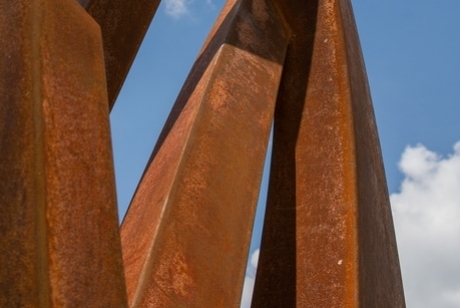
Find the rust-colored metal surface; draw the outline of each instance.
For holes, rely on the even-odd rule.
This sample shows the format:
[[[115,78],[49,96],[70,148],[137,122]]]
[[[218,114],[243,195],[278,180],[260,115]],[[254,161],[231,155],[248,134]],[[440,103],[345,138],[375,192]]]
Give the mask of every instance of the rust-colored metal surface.
[[[116,205],[102,46],[99,27],[74,0],[18,0],[14,1],[0,1],[0,239],[0,307],[126,307],[126,299]]]
[[[85,0],[20,0],[0,2],[0,247],[0,307],[239,307],[255,209],[270,130],[274,116],[274,141],[268,203],[252,307],[405,307],[404,297],[391,213],[372,105],[350,0],[228,0],[209,36],[173,108],[153,152],[121,228],[122,256],[118,224],[108,115],[160,0]]]
[[[110,109],[112,108],[119,93],[143,39],[161,0],[77,0],[99,24],[102,32],[107,80],[108,98]]]
[[[124,260],[130,307],[239,307],[253,221],[263,166],[287,41],[281,22],[274,7],[265,1],[244,1],[228,1],[180,94],[168,124],[168,130],[145,173],[121,228]]]
[[[293,32],[292,40],[287,53],[275,116],[271,177],[265,222],[253,303],[254,307],[405,307],[403,291],[388,195],[372,106],[356,30],[349,0],[321,0],[317,2],[284,1],[282,5]]]

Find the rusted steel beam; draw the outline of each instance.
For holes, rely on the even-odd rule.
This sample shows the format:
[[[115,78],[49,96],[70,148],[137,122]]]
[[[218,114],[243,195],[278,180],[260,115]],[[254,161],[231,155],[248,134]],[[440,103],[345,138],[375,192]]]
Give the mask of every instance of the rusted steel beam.
[[[292,40],[288,50],[275,114],[274,131],[274,144],[268,202],[252,307],[405,307],[404,298],[392,218],[373,110],[350,0],[327,0],[313,1],[289,0],[279,2],[292,31]]]
[[[0,1],[0,239],[0,307],[122,307],[127,305],[117,215],[102,45],[99,27],[74,0],[19,0],[15,1]]]
[[[239,307],[252,226],[268,139],[287,41],[283,26],[270,1],[231,0],[227,2],[179,96],[158,146],[139,186],[121,228],[123,252],[130,307]]]
[[[109,105],[111,110],[114,104],[145,35],[161,0],[77,0],[100,25],[102,33],[106,66],[106,70]]]

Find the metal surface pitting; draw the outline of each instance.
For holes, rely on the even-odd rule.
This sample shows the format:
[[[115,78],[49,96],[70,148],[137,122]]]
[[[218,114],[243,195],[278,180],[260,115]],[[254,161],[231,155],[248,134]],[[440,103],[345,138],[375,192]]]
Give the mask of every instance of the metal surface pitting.
[[[228,0],[210,33],[180,93],[151,156],[120,230],[117,215],[111,142],[108,115],[160,0],[0,0],[0,307],[239,307],[255,212],[270,129],[274,125],[273,150],[266,217],[252,307],[358,307],[403,308],[405,304],[391,212],[372,104],[350,0]]]
[[[298,0],[281,1],[293,36],[286,57],[274,121],[274,141],[268,199],[252,307],[405,307],[400,270],[390,206],[374,115],[355,23],[349,0],[327,0],[306,2]]]
[[[240,301],[251,234],[263,166],[287,42],[287,37],[274,7],[263,1],[229,1],[213,29],[179,96],[162,137],[135,195],[121,228],[124,261],[130,306],[135,307],[153,305],[159,307],[237,307]]]
[[[99,27],[74,0],[9,0],[0,2],[0,263],[0,307],[123,307],[127,304],[119,235],[115,189],[102,47]]]

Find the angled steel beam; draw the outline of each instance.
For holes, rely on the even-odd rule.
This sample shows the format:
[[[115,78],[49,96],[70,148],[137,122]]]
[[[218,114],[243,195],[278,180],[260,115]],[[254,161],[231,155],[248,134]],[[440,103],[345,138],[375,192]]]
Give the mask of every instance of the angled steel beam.
[[[179,96],[158,146],[139,186],[121,228],[124,261],[130,307],[142,307],[149,305],[161,307],[239,307],[253,221],[263,166],[287,41],[283,25],[270,1],[232,1],[227,2]]]
[[[289,0],[279,2],[293,33],[286,59],[275,115],[274,130],[274,144],[268,202],[252,307],[405,307],[404,298],[392,218],[373,110],[350,0],[325,0],[313,1]]]
[[[106,70],[108,94],[108,98],[110,109],[112,108],[119,93],[140,46],[160,2],[159,0],[77,0],[99,24],[101,28],[103,41]]]
[[[103,57],[100,29],[87,13],[73,0],[18,0],[14,1],[0,1],[0,236],[2,243],[0,247],[0,307],[122,307],[127,305],[118,226]]]

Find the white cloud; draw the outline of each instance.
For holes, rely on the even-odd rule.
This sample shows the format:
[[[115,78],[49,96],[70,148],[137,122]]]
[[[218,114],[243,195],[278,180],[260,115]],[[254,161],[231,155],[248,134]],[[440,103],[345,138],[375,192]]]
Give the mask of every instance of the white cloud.
[[[404,176],[399,193],[391,194],[391,200],[403,276],[407,308],[460,308],[460,141],[454,145],[454,153],[446,157],[429,150],[422,145],[407,147],[402,155],[399,167]],[[259,254],[257,249],[249,258],[242,299],[241,308],[250,308]]]
[[[200,0],[197,2],[194,0],[165,0],[165,9],[167,14],[176,19],[178,19],[186,15],[192,15],[194,10],[200,10],[200,5],[204,3],[204,5],[213,9],[215,8],[214,1],[212,0]],[[191,13],[192,10],[192,14]]]
[[[249,260],[250,260],[250,268],[253,268],[254,270],[254,272],[257,268],[259,257],[260,249],[256,249],[252,254]]]
[[[460,307],[460,159],[460,141],[454,147],[454,154],[444,157],[427,149],[422,145],[406,148],[402,156],[399,166],[405,177],[401,185],[400,192],[391,195],[391,200],[394,218],[406,297],[407,307],[426,308],[430,307],[445,308]]]
[[[179,18],[189,13],[189,8],[188,8],[191,2],[191,0],[166,0],[165,4],[166,12],[166,13],[174,18]]]
[[[242,299],[241,303],[240,308],[250,308],[251,304],[252,296],[255,280],[256,271],[259,257],[259,249],[257,249],[250,256],[248,264],[244,283]]]

